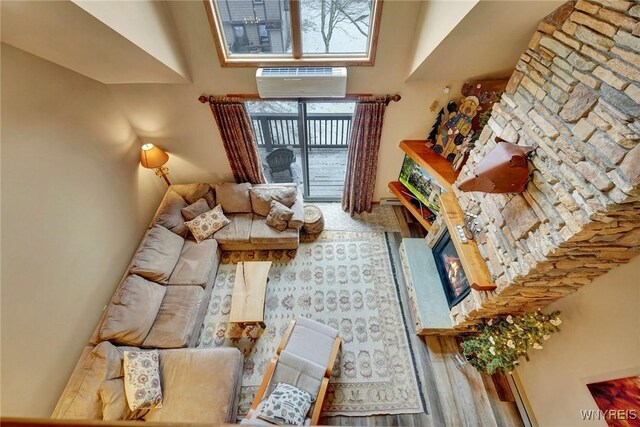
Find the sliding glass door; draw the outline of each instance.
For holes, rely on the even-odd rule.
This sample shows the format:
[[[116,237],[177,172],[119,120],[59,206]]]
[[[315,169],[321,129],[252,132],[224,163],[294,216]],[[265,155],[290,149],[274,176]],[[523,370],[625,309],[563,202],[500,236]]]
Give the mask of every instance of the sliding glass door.
[[[255,133],[266,177],[268,182],[293,182],[297,184],[307,201],[340,201],[345,180],[348,144],[350,136],[352,119],[355,103],[343,101],[322,102],[300,100],[291,102],[271,101],[248,102],[247,107]]]

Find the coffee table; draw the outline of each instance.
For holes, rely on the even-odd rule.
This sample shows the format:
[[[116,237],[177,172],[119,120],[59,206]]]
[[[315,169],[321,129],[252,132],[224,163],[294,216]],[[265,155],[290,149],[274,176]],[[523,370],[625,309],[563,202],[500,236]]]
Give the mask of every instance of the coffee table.
[[[263,329],[265,328],[264,319],[264,307],[266,288],[268,280],[268,275],[272,262],[270,261],[249,261],[245,262],[238,262],[232,295],[231,308],[229,322],[238,324],[243,330],[249,324],[254,324],[259,326]]]

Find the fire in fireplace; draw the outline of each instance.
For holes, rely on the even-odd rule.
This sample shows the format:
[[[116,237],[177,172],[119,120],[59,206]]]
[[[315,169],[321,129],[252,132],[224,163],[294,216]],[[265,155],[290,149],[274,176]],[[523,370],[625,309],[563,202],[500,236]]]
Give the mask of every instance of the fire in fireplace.
[[[459,303],[470,291],[469,283],[450,235],[447,230],[433,248],[433,253],[440,278],[443,285],[446,297],[450,308]]]

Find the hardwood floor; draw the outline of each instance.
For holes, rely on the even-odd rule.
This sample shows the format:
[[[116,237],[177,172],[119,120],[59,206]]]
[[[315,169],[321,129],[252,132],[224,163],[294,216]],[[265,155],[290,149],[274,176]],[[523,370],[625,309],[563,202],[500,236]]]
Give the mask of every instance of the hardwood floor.
[[[403,309],[415,355],[427,408],[427,413],[357,417],[338,416],[321,418],[321,423],[331,425],[370,426],[462,426],[489,426],[510,427],[523,425],[515,404],[511,402],[502,402],[490,376],[480,375],[471,365],[458,369],[450,356],[459,352],[456,340],[452,337],[418,337],[415,333],[415,324],[410,308],[404,303]],[[399,207],[396,211],[401,227],[403,237],[422,237],[423,233],[415,227],[403,212],[405,208]],[[406,287],[402,286],[403,280],[399,277],[403,301],[408,301]],[[396,252],[401,240],[397,239],[392,243],[392,250]],[[402,275],[399,264],[395,268],[398,275]],[[394,260],[399,263],[399,255],[395,253]]]

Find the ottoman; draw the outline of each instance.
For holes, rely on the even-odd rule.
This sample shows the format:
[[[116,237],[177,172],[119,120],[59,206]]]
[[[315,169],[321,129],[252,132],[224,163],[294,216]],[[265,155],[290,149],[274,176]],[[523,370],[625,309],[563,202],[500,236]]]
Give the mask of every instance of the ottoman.
[[[320,208],[314,205],[306,204],[304,207],[304,223],[303,227],[306,233],[311,234],[318,234],[322,232],[324,228],[324,220],[322,212]]]

